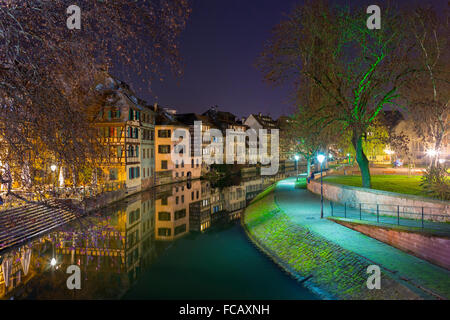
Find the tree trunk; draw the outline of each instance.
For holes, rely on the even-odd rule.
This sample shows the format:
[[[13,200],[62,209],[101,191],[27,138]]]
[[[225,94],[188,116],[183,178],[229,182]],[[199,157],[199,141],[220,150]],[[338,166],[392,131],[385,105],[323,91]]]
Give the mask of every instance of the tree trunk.
[[[352,143],[356,151],[356,160],[360,169],[362,178],[362,187],[367,188],[371,188],[371,179],[369,167],[369,162],[365,154],[364,153],[362,145],[362,135],[357,133],[353,132]]]
[[[309,177],[311,173],[311,162],[309,156],[307,159],[306,157],[307,163],[307,177]]]

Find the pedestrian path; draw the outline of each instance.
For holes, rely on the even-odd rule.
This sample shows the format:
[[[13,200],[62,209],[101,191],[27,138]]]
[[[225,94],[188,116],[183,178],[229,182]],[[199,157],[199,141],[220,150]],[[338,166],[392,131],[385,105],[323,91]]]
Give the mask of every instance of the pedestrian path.
[[[335,223],[327,219],[320,219],[320,212],[321,208],[320,197],[304,189],[295,188],[295,178],[288,178],[288,179],[278,182],[275,191],[275,200],[280,209],[294,222],[309,230],[342,247],[366,258],[388,271],[400,279],[406,280],[415,287],[417,287],[426,292],[430,291],[438,296],[443,297],[450,298],[450,271],[408,254],[402,251],[377,240],[341,225]],[[326,215],[331,215],[331,210],[327,210]]]

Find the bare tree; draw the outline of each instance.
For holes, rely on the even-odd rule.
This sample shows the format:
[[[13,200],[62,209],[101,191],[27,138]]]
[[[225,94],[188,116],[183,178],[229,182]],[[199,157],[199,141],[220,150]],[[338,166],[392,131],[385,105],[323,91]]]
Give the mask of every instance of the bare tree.
[[[383,27],[379,30],[369,30],[366,26],[367,15],[362,11],[352,13],[349,9],[334,7],[325,1],[310,1],[296,7],[286,19],[274,29],[272,38],[265,48],[260,60],[259,65],[267,80],[276,83],[292,81],[299,90],[302,86],[310,86],[314,95],[328,97],[319,104],[311,104],[307,122],[314,128],[324,128],[332,125],[336,125],[351,134],[351,142],[356,152],[356,159],[362,173],[363,187],[371,187],[371,183],[368,160],[363,150],[362,142],[368,128],[386,105],[395,105],[404,77],[413,71],[406,62],[405,57],[410,50],[403,36],[403,19],[388,8],[383,8]]]
[[[130,0],[81,0],[76,2],[81,8],[81,30],[69,30],[66,25],[66,10],[73,2],[66,0],[42,1],[30,0],[7,0],[0,2],[0,149],[1,183],[7,185],[8,194],[15,184],[20,184],[23,188],[34,191],[49,183],[48,167],[50,163],[65,167],[75,176],[87,167],[96,167],[102,160],[103,152],[97,134],[92,125],[93,116],[99,111],[103,97],[98,95],[94,87],[99,69],[107,70],[113,65],[124,65],[131,74],[135,73],[150,81],[155,77],[160,78],[163,64],[170,66],[175,73],[180,74],[177,38],[184,26],[191,10],[185,0],[138,1]]]
[[[430,7],[415,9],[409,21],[409,28],[411,32],[411,40],[415,45],[415,49],[412,55],[418,71],[409,77],[408,85],[404,87],[403,93],[408,102],[408,109],[415,126],[415,131],[429,150],[434,150],[431,154],[433,165],[437,165],[443,142],[449,133],[450,95],[449,60],[450,62],[448,33],[449,27],[449,16],[447,12],[439,14]]]

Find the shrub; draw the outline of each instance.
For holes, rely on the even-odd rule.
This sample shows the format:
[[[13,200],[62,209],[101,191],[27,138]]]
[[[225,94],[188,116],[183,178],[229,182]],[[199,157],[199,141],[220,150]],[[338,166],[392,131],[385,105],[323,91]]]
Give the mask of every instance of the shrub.
[[[430,194],[439,199],[444,200],[450,200],[450,184],[447,169],[443,166],[439,164],[437,165],[433,165],[426,170],[424,175],[422,178],[421,186],[425,192]]]

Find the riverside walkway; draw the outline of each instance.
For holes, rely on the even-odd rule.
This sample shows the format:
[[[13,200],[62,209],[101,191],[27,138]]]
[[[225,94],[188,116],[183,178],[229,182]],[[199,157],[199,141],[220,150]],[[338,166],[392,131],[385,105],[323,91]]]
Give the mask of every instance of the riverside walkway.
[[[343,248],[353,252],[371,261],[376,265],[387,271],[396,278],[405,281],[413,287],[425,293],[437,297],[450,299],[450,271],[418,258],[377,240],[326,219],[320,219],[320,197],[304,189],[295,188],[295,178],[289,178],[277,183],[274,195],[276,204],[289,218],[293,222],[300,225]],[[325,217],[331,215],[331,210],[325,211]]]

